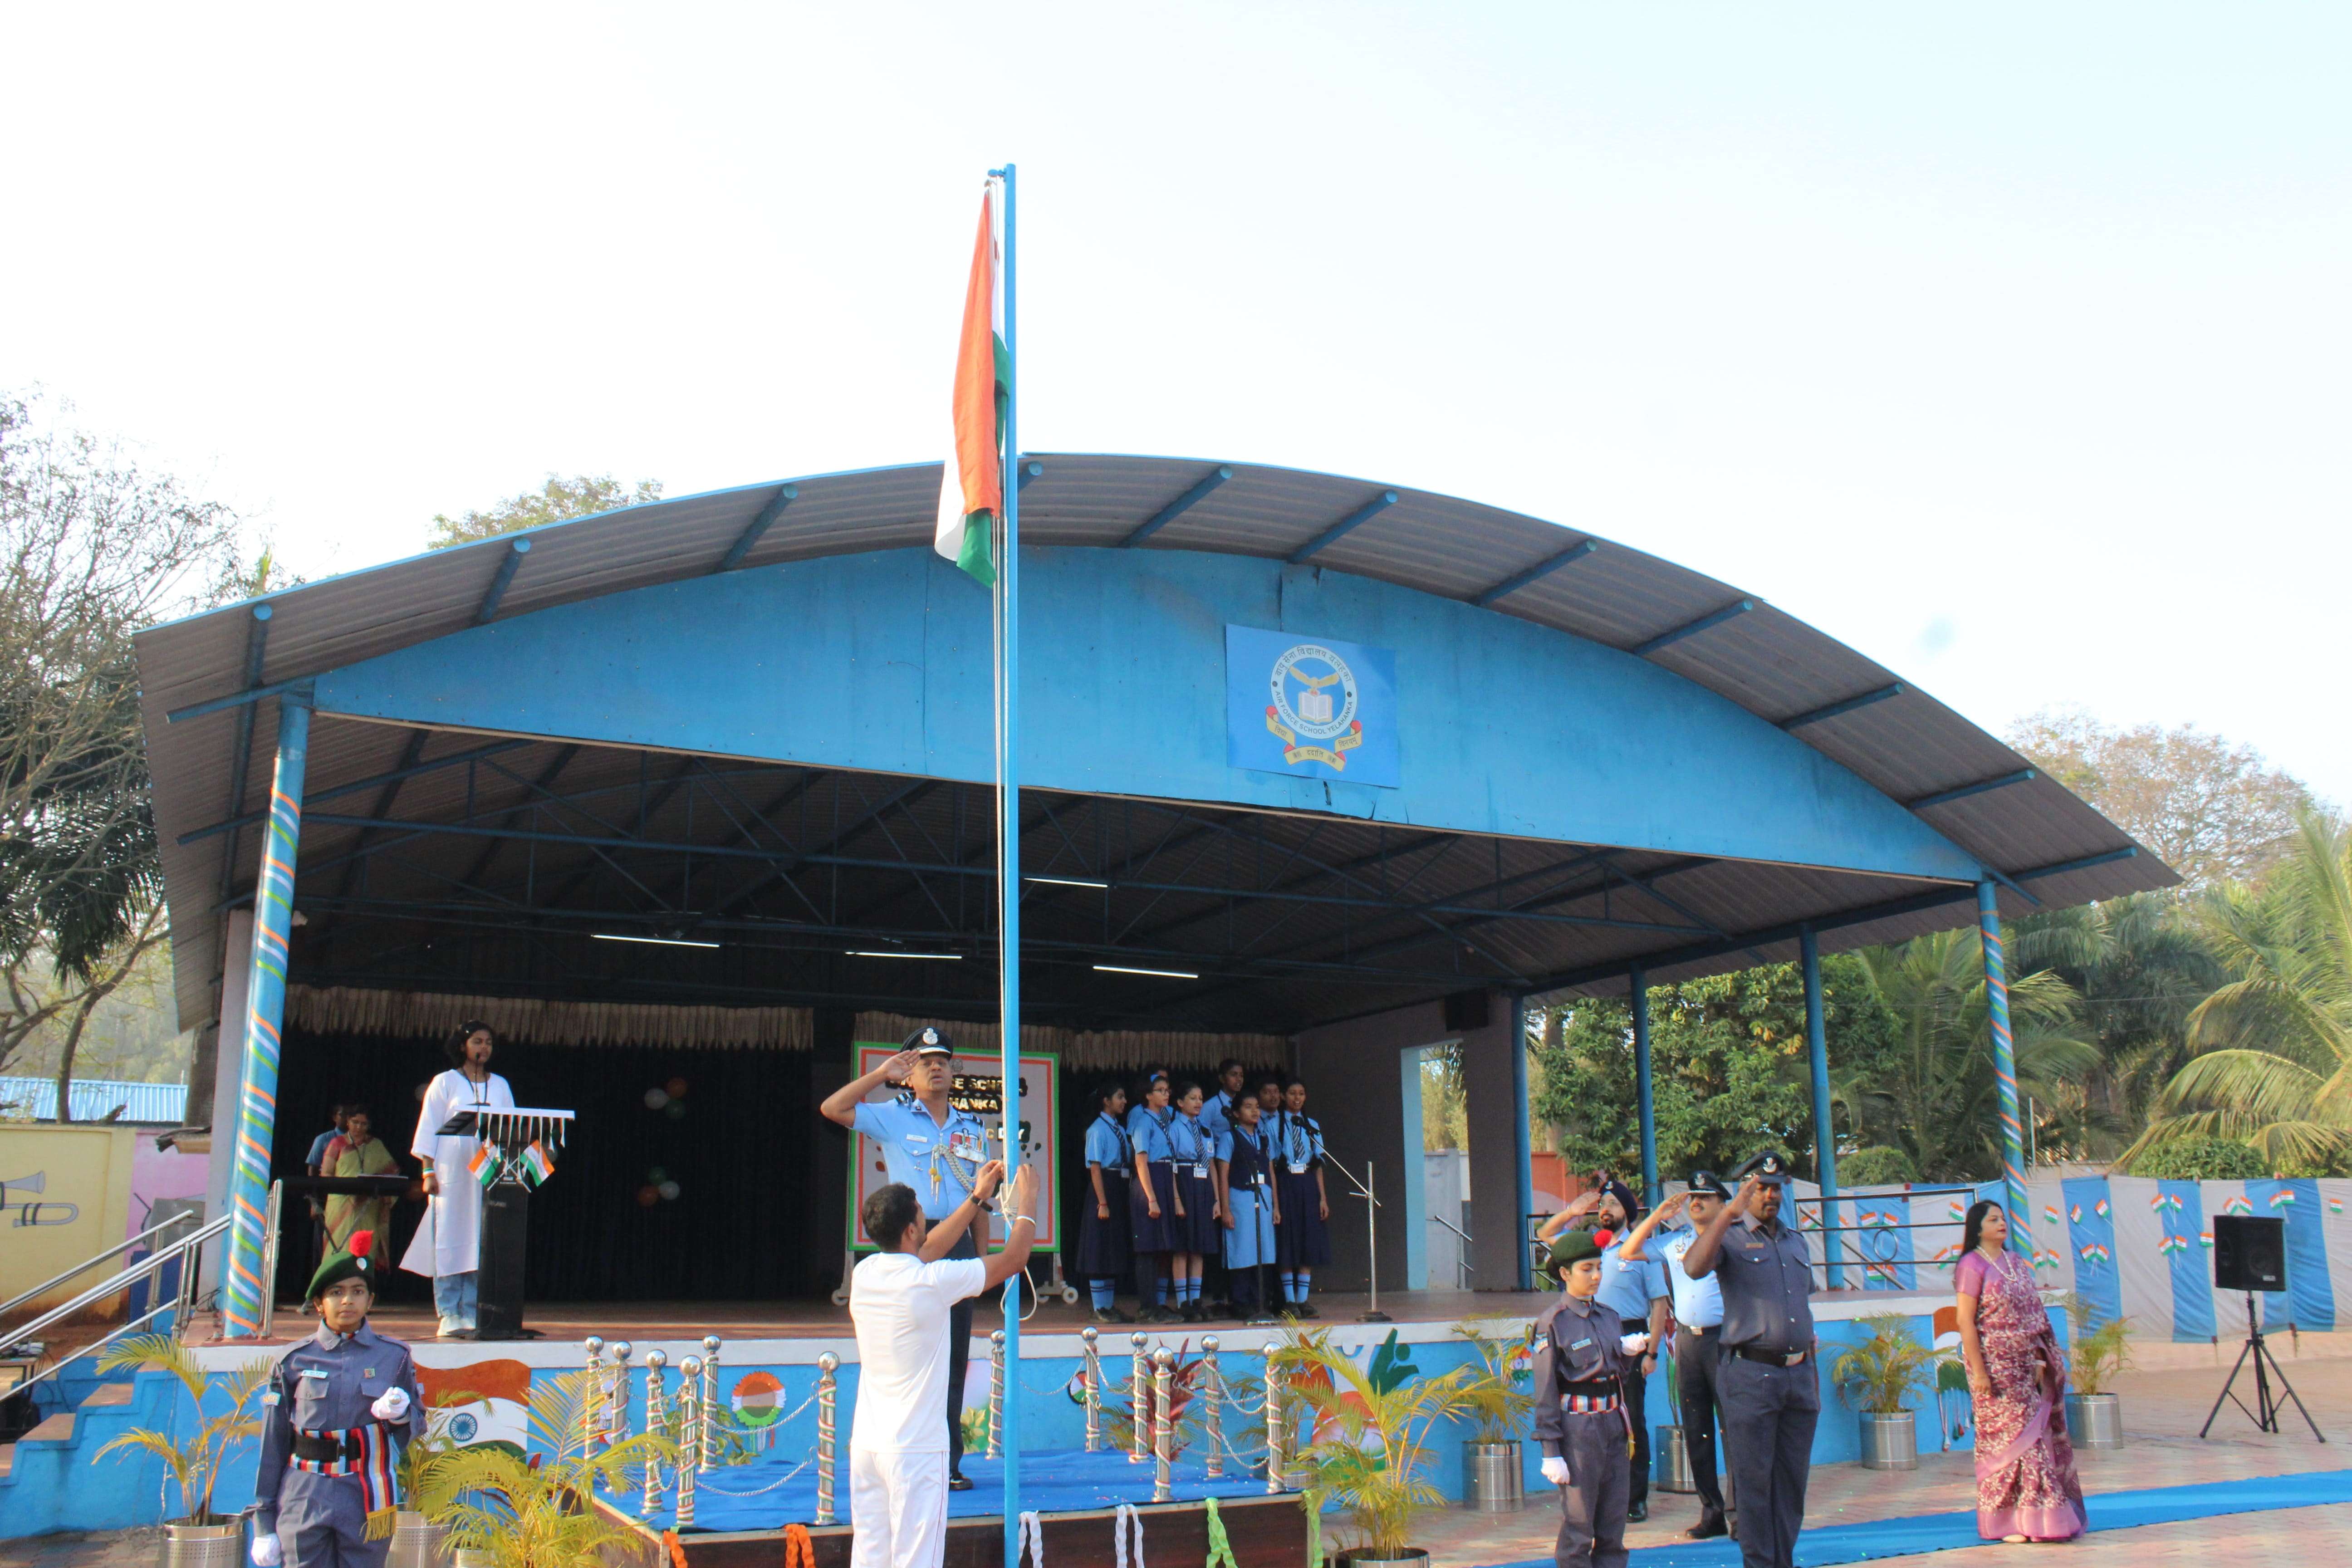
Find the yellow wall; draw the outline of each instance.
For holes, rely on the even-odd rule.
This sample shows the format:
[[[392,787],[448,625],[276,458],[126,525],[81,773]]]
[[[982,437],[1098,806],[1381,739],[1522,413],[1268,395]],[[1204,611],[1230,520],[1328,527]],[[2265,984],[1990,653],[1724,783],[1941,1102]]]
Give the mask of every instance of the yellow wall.
[[[5,1209],[0,1209],[0,1300],[6,1300],[122,1240],[127,1235],[135,1131],[131,1128],[0,1123],[0,1177],[7,1183]],[[106,1278],[113,1267],[100,1266],[41,1298],[37,1305],[54,1305]],[[34,1310],[35,1302],[9,1313],[14,1321]],[[42,1188],[36,1193],[27,1184],[37,1177]]]

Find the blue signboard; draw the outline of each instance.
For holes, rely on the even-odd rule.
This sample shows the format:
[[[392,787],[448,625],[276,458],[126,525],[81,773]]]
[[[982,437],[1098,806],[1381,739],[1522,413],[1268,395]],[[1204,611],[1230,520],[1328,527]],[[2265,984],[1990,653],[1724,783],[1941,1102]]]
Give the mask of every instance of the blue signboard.
[[[1395,660],[1392,649],[1228,624],[1226,627],[1228,761],[1234,767],[1393,787],[1400,785]]]

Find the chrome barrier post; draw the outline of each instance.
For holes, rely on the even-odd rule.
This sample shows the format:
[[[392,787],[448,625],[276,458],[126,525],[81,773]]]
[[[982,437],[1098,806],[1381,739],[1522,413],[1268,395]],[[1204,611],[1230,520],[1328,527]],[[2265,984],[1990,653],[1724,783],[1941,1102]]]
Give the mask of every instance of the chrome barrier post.
[[[1136,1464],[1145,1463],[1150,1452],[1151,1416],[1146,1335],[1140,1331],[1131,1333],[1132,1365],[1130,1385],[1133,1431],[1129,1461]]]
[[[614,1369],[608,1409],[608,1429],[613,1442],[616,1444],[626,1439],[630,1430],[628,1404],[630,1396],[629,1367],[632,1347],[628,1341],[614,1342],[611,1347]]]
[[[1085,1451],[1090,1453],[1099,1450],[1101,1443],[1101,1386],[1102,1364],[1099,1351],[1099,1332],[1089,1324],[1081,1330],[1086,1388],[1086,1405]]]
[[[1266,1358],[1265,1405],[1267,1448],[1265,1489],[1270,1495],[1285,1490],[1283,1459],[1284,1417],[1280,1373],[1270,1350]]]
[[[814,1523],[820,1527],[835,1524],[837,1384],[838,1354],[828,1351],[818,1357],[817,1424],[818,1429],[816,1510]]]
[[[714,1446],[711,1439],[712,1417],[716,1408],[716,1387],[721,1342],[717,1335],[707,1335],[701,1340],[704,1352],[701,1391],[703,1419],[696,1450],[696,1461],[699,1469],[707,1473],[715,1468]]]
[[[988,1407],[988,1427],[986,1457],[992,1459],[1002,1458],[1002,1431],[1006,1371],[1006,1334],[1000,1329],[991,1333],[991,1383]]]
[[[1206,1446],[1205,1472],[1210,1479],[1223,1478],[1222,1388],[1219,1357],[1220,1341],[1216,1335],[1208,1335],[1202,1341],[1204,1384],[1203,1394],[1203,1439]]]
[[[589,1336],[583,1342],[585,1362],[584,1384],[582,1401],[582,1457],[585,1458],[593,1457],[596,1440],[603,1428],[604,1386],[602,1360],[604,1342],[600,1337]]]
[[[1153,1352],[1156,1415],[1153,1422],[1156,1465],[1152,1501],[1166,1502],[1172,1498],[1171,1473],[1173,1452],[1172,1411],[1173,1352],[1163,1346]]]
[[[645,1430],[649,1436],[660,1436],[666,1425],[665,1385],[666,1353],[657,1347],[648,1350],[646,1358],[646,1384]],[[649,1517],[660,1510],[663,1491],[658,1456],[649,1452],[645,1465],[642,1504],[644,1513]]]
[[[674,1469],[677,1496],[676,1527],[681,1531],[695,1524],[697,1472],[688,1445],[699,1429],[701,1408],[699,1387],[700,1358],[689,1354],[681,1362],[680,1412],[680,1443]]]

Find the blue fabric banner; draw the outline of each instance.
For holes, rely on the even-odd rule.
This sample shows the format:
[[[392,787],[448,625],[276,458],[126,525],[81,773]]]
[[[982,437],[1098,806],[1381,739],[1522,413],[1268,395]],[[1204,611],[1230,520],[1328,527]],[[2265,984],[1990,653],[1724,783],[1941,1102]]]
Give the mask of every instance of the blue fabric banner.
[[[2265,1326],[2279,1321],[2308,1331],[2333,1331],[2336,1315],[2325,1238],[2321,1199],[2316,1180],[2249,1180],[2244,1186],[2255,1215],[2284,1219],[2288,1289],[2284,1300],[2273,1294],[2261,1298]]]
[[[2088,1328],[2094,1329],[2124,1315],[2120,1279],[2114,1258],[2115,1237],[2108,1184],[2105,1178],[2070,1178],[2063,1183],[2069,1240],[2074,1253],[2076,1289],[2087,1307]]]
[[[2183,1342],[2205,1342],[2215,1337],[2215,1321],[2211,1286],[2210,1232],[2204,1222],[2200,1184],[2194,1180],[2162,1180],[2158,1183],[2157,1205],[2162,1226],[2161,1247],[2168,1259],[2172,1287],[2173,1340]]]

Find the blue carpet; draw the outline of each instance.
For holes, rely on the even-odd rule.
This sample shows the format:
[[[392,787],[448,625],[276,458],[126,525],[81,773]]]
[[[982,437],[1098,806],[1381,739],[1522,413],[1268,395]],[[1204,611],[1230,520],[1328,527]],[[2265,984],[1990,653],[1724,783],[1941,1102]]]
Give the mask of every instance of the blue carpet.
[[[2094,1495],[2085,1499],[2090,1531],[2100,1532],[2238,1513],[2352,1502],[2352,1468],[2249,1479]],[[1822,1568],[1882,1558],[1984,1545],[1972,1511],[1903,1517],[1804,1530],[1794,1557],[1800,1568]],[[1739,1554],[1735,1542],[1720,1540],[1638,1549],[1630,1553],[1633,1568],[1738,1568]],[[1499,1568],[1551,1568],[1552,1559],[1549,1557],[1506,1564]]]
[[[816,1484],[814,1465],[778,1485],[801,1459],[772,1457],[741,1466],[726,1467],[698,1478],[696,1531],[733,1531],[779,1530],[790,1522],[809,1523],[815,1516]],[[1131,1464],[1122,1452],[1029,1451],[1023,1456],[1023,1508],[1051,1514],[1115,1508],[1121,1501],[1145,1503],[1152,1494],[1153,1466]],[[963,1471],[975,1483],[971,1490],[949,1493],[950,1518],[999,1515],[1003,1498],[1003,1461],[966,1456]],[[1264,1479],[1231,1474],[1212,1482],[1197,1460],[1171,1466],[1171,1500],[1264,1496]],[[843,1451],[836,1478],[835,1516],[848,1521],[848,1453]],[[604,1502],[633,1517],[638,1517],[639,1500],[602,1494]],[[645,1521],[651,1529],[667,1529],[674,1523],[674,1512],[667,1509]]]

